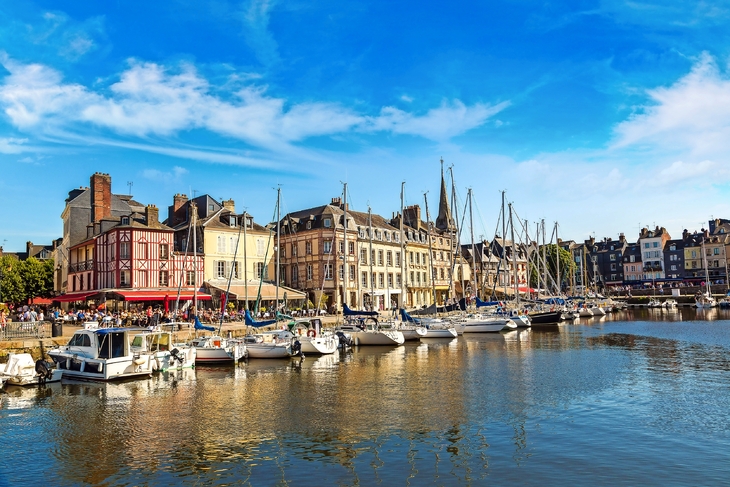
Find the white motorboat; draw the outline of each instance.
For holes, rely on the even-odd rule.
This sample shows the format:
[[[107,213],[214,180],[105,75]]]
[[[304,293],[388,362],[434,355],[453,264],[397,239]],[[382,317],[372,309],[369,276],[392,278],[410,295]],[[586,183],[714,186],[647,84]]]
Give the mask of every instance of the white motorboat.
[[[438,323],[435,322],[425,325],[426,333],[423,338],[454,338],[458,336],[456,329],[451,325],[444,322]]]
[[[56,382],[60,381],[63,375],[63,370],[49,367],[48,363],[42,360],[34,361],[30,353],[26,353],[16,354],[10,353],[4,368],[0,372],[0,389],[3,382],[11,385],[24,386],[52,382]]]
[[[296,321],[288,326],[292,327],[301,346],[301,353],[305,355],[310,354],[314,354],[325,355],[334,353],[338,349],[340,341],[338,336],[331,332],[322,328],[320,319],[305,319]]]
[[[668,309],[673,309],[677,307],[677,301],[674,299],[667,299],[662,303],[662,307]]]
[[[243,341],[236,339],[230,339],[217,336],[204,336],[195,338],[190,344],[195,350],[195,364],[215,364],[234,363],[246,357],[247,352],[247,348]]]
[[[263,358],[286,358],[301,354],[301,342],[295,339],[295,337],[289,330],[273,330],[245,336],[244,341],[248,354],[248,358],[252,359]]]
[[[475,315],[468,315],[465,317],[457,320],[455,323],[463,325],[463,333],[479,333],[498,332],[504,330],[516,329],[517,325],[510,319],[506,317]]]
[[[659,300],[655,299],[650,299],[647,306],[650,308],[660,308],[662,307],[662,303]]]
[[[395,328],[400,331],[403,335],[405,341],[412,341],[419,340],[426,336],[427,331],[424,326],[411,323],[400,323]]]
[[[154,370],[152,356],[148,354],[144,355],[134,352],[131,348],[131,335],[146,330],[137,328],[98,328],[100,329],[77,330],[66,345],[47,352],[59,369],[63,370],[63,376],[77,379],[100,380],[104,381],[151,375]]]
[[[183,344],[174,344],[172,333],[167,331],[157,330],[148,330],[133,336],[131,348],[135,353],[152,355],[153,367],[157,371],[180,370],[184,368],[190,368],[194,367],[196,358],[196,347]]]
[[[707,309],[716,307],[717,303],[715,299],[708,291],[704,293],[698,294],[695,298],[695,304],[697,308],[703,309]]]
[[[584,305],[580,308],[579,308],[578,312],[580,317],[590,317],[594,316],[594,314],[591,308],[589,308]]]
[[[401,345],[405,342],[405,338],[402,332],[396,329],[381,328],[375,319],[373,323],[347,323],[340,326],[337,330],[345,333],[357,346],[380,345]]]

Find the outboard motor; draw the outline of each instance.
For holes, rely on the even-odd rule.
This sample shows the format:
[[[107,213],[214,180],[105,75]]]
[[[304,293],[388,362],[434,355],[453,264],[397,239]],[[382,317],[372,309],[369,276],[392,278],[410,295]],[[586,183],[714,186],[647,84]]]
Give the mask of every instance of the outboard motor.
[[[342,348],[352,347],[353,344],[351,339],[346,336],[342,331],[338,331],[337,330],[336,335],[338,337],[339,345]]]
[[[301,343],[297,340],[296,340],[292,343],[291,347],[292,353],[294,355],[300,355],[301,353]]]
[[[184,357],[182,356],[177,348],[173,348],[170,352],[170,353],[173,358],[173,360],[177,360],[181,365],[184,361]]]
[[[46,380],[51,378],[53,374],[51,369],[52,365],[42,359],[40,359],[35,362],[35,370],[39,377],[39,385],[44,385],[46,382]]]

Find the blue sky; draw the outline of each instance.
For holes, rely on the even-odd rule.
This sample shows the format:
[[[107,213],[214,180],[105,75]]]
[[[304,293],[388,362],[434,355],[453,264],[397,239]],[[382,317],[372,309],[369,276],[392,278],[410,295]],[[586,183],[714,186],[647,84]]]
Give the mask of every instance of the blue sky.
[[[7,251],[23,251],[26,240],[46,244],[63,233],[60,216],[69,190],[86,185],[95,171],[110,173],[115,193],[132,193],[137,201],[166,209],[175,193],[208,194],[220,199],[234,198],[238,210],[245,208],[262,224],[273,219],[277,186],[282,186],[282,212],[320,205],[341,194],[346,181],[352,208],[389,216],[400,209],[400,185],[406,181],[406,204],[423,204],[426,192],[433,219],[437,206],[441,157],[453,170],[461,206],[470,187],[474,190],[474,236],[493,237],[503,189],[521,219],[559,222],[562,239],[616,238],[621,231],[633,242],[642,226],[664,225],[676,239],[684,228],[698,231],[712,217],[730,218],[730,1],[678,1],[472,2],[198,1],[118,2],[35,1],[6,3],[0,13],[0,243]]]

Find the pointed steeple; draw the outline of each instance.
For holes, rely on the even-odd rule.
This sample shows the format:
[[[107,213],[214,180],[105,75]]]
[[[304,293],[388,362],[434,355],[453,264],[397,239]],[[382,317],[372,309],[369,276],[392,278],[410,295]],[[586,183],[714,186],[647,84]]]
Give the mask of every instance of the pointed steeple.
[[[443,159],[441,159],[441,183],[439,207],[439,213],[435,225],[438,230],[445,231],[455,231],[455,224],[450,211],[444,175],[443,164]]]

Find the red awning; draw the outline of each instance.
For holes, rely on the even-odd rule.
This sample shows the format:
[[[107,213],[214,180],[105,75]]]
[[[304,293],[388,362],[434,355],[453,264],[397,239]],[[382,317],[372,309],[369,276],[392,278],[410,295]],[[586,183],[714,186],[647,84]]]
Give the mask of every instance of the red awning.
[[[31,299],[31,303],[35,305],[48,305],[52,304],[52,299],[39,297],[36,297]]]
[[[90,297],[99,293],[96,291],[87,292],[69,293],[52,298],[52,301],[64,302],[68,302],[83,301]]]
[[[119,295],[124,301],[175,301],[178,296],[177,292],[170,292],[150,290],[145,291],[141,290],[137,291],[132,290],[128,291],[113,291],[114,294]],[[186,291],[180,293],[179,300],[194,300],[194,292]],[[211,300],[211,294],[198,293],[196,298],[200,301],[205,300]]]

